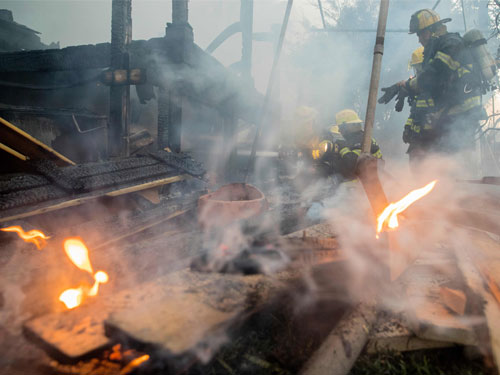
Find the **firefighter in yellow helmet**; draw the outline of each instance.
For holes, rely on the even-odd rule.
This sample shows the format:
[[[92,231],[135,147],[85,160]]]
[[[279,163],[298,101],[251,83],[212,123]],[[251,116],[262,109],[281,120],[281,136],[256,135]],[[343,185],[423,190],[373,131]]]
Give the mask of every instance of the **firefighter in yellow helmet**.
[[[411,16],[409,28],[409,33],[417,35],[419,41],[424,48],[424,56],[421,72],[416,76],[397,84],[408,92],[409,96],[425,95],[434,102],[435,109],[432,114],[428,116],[428,121],[432,128],[431,147],[434,151],[450,153],[463,150],[474,145],[474,135],[484,111],[481,104],[481,77],[473,67],[474,60],[471,53],[458,33],[448,33],[445,23],[452,20],[448,18],[442,19],[435,11],[428,9],[421,9]]]
[[[338,140],[335,144],[335,148],[338,149],[338,153],[340,157],[339,162],[339,169],[341,174],[347,179],[351,179],[356,178],[356,170],[357,160],[361,153],[363,138],[363,123],[356,112],[351,109],[344,109],[336,114],[336,124],[344,140]],[[382,159],[382,153],[376,141],[372,138],[370,153],[378,159]]]

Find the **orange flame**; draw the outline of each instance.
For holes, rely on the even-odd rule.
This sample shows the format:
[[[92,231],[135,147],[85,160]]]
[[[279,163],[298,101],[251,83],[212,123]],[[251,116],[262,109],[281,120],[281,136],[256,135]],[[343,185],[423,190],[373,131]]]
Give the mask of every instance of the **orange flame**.
[[[74,264],[79,268],[92,274],[93,272],[89,257],[89,253],[87,248],[81,240],[77,238],[71,238],[65,240],[64,245],[64,249],[67,255]]]
[[[93,296],[97,295],[98,291],[99,284],[102,283],[107,283],[109,279],[109,277],[106,272],[102,271],[98,271],[94,276],[95,282],[94,284],[88,293],[89,296]]]
[[[65,304],[67,308],[71,309],[79,306],[82,302],[84,297],[89,296],[95,296],[98,294],[99,284],[108,283],[109,277],[105,271],[97,271],[93,277],[95,281],[94,284],[91,288],[81,286],[76,289],[68,289],[60,295],[59,300]],[[93,271],[89,256],[89,252],[83,241],[77,238],[69,238],[64,241],[64,248],[67,255],[73,263],[80,269],[88,272],[92,275]]]
[[[128,374],[135,368],[140,365],[144,362],[148,361],[150,357],[150,356],[146,354],[136,358],[130,362],[120,371],[120,375],[124,375]]]
[[[26,232],[19,226],[10,226],[12,227],[2,228],[0,230],[7,232],[16,232],[19,236],[21,238],[26,242],[30,242],[36,245],[37,249],[40,250],[45,246],[46,240],[50,238],[40,231],[38,230],[31,230]]]
[[[84,288],[80,287],[76,289],[68,289],[66,290],[60,295],[59,300],[63,302],[66,306],[68,309],[72,309],[80,305],[82,301],[84,293],[83,289]]]
[[[418,189],[412,191],[400,200],[398,202],[389,204],[382,213],[377,219],[377,239],[379,234],[382,230],[385,223],[387,227],[393,229],[399,226],[397,215],[404,211],[412,204],[416,201],[427,195],[434,187],[438,180],[434,180],[422,188]]]

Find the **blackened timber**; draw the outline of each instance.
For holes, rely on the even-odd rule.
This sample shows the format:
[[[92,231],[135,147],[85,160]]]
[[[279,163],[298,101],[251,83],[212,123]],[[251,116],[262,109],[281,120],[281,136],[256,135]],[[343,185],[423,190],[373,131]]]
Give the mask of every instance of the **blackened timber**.
[[[172,19],[173,23],[187,23],[188,21],[188,0],[173,0],[172,3]]]
[[[111,156],[127,156],[129,152],[128,132],[130,109],[130,87],[127,85],[123,86],[110,86],[110,114],[109,118],[110,122],[108,129],[108,149]],[[132,40],[131,0],[112,0],[112,7],[111,53],[111,69],[124,69],[128,70],[130,67],[130,56],[128,50],[128,46]]]
[[[186,154],[182,154],[178,153],[168,152],[160,150],[156,153],[150,153],[149,156],[183,172],[187,173],[193,176],[200,177],[204,175],[206,171],[201,164],[197,162]]]
[[[109,67],[110,63],[110,43],[100,43],[102,44],[75,46],[59,49],[11,52],[5,53],[0,53],[0,72],[35,72],[91,69]]]
[[[254,87],[228,70],[216,59],[205,52],[200,47],[193,43],[189,43],[180,51],[173,48],[174,41],[168,42],[165,37],[133,41],[130,46],[130,67],[147,69],[148,83],[158,87],[166,93],[170,90],[175,88],[179,95],[188,97],[208,106],[215,107],[224,114],[231,114],[248,122],[254,123],[262,103],[262,95],[257,92]],[[41,72],[47,72],[106,68],[110,67],[110,43],[94,45],[68,47],[60,50],[26,51],[11,53],[0,53],[0,73]],[[173,64],[174,60],[173,56],[176,52],[182,57],[182,63]],[[171,26],[167,33],[175,32]],[[167,100],[166,95],[158,100]],[[185,33],[189,32],[189,28],[184,28]],[[226,106],[230,102],[230,107]]]
[[[199,164],[187,157],[176,155],[176,164],[172,160],[168,163],[153,154],[149,156],[142,156],[125,158],[118,161],[111,161],[104,163],[95,163],[60,168],[55,166],[52,170],[42,176],[32,175],[15,175],[5,176],[0,179],[0,221],[5,221],[5,218],[17,217],[25,213],[27,205],[39,205],[35,207],[30,207],[30,211],[43,210],[47,207],[65,207],[65,201],[71,200],[76,202],[70,205],[80,204],[86,200],[93,199],[100,196],[116,196],[183,180],[187,178],[186,172],[197,175],[204,172]],[[55,183],[55,179],[61,180]],[[177,169],[174,165],[181,167]]]

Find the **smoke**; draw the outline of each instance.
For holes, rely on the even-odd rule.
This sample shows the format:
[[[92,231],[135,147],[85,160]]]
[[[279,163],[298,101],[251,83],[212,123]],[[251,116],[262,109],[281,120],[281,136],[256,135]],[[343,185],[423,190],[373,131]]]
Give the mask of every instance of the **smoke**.
[[[334,121],[334,114],[345,108],[354,108],[363,119],[365,112],[376,25],[377,1],[324,1],[328,24],[334,30],[322,31],[318,8],[308,2],[296,1],[281,60],[278,81],[273,91],[272,106],[262,125],[261,145],[273,150],[290,146],[285,140],[289,134],[295,108],[301,105],[310,105],[319,111],[319,126],[326,130]],[[240,60],[241,54],[240,37],[233,37],[212,55],[220,62],[209,58],[203,59],[197,67],[163,65],[161,59],[152,59],[158,68],[157,82],[169,89],[181,79],[187,92],[185,125],[182,141],[183,149],[196,153],[214,176],[212,190],[225,181],[241,181],[246,160],[232,167],[234,174],[230,174],[226,163],[237,147],[249,149],[255,134],[255,122],[260,106],[254,95],[240,95],[239,91],[251,91],[247,84],[231,67],[227,72],[222,69]],[[311,177],[304,185],[292,177],[283,184],[275,182],[281,177],[269,158],[258,157],[250,182],[267,192],[275,205],[300,201],[305,208],[329,195],[322,203],[322,216],[338,233],[341,249],[350,256],[347,300],[360,300],[381,291],[384,306],[396,310],[412,307],[408,301],[396,298],[388,286],[388,270],[383,260],[391,251],[384,240],[375,240],[375,226],[369,203],[360,183],[339,185],[335,178],[319,179]],[[425,161],[418,175],[410,174],[401,135],[408,112],[396,113],[389,107],[378,106],[374,134],[386,158],[386,174],[381,174],[388,199],[393,201],[437,178],[439,184],[432,193],[413,206],[400,221],[400,229],[392,234],[412,259],[424,249],[432,249],[456,234],[448,213],[459,209],[464,197],[457,185],[457,179],[476,177],[464,173],[464,163],[455,158],[432,156]],[[15,2],[2,5],[13,10],[16,21],[43,32],[45,42],[59,40],[63,46],[109,41],[110,17],[110,2]],[[187,255],[181,251],[169,254],[172,247],[158,235],[141,245],[111,246],[105,251],[90,255],[97,268],[109,269],[110,285],[103,286],[102,294],[114,284],[118,290],[152,279],[172,270],[168,265]],[[381,81],[382,88],[408,77],[407,64],[412,51],[419,46],[415,37],[406,34],[410,15],[419,8],[432,6],[435,1],[393,1],[391,5],[387,29],[404,31],[387,33]],[[202,244],[191,242],[186,234],[168,239],[193,256],[204,248],[210,251],[209,268],[218,270],[253,246],[255,232],[276,231],[277,220],[267,217],[251,232],[240,222],[225,226],[223,232],[202,234]],[[286,3],[282,1],[255,1],[254,32],[269,32],[271,42],[255,42],[252,75],[256,89],[263,94],[267,85],[279,28]],[[239,19],[239,1],[190,1],[190,22],[194,29],[195,41],[203,49],[229,24]],[[165,22],[170,21],[170,2],[134,1],[133,6],[133,39],[145,39],[164,35]],[[12,316],[0,315],[5,327],[13,320],[27,317],[17,309],[24,296],[17,283],[3,295]],[[305,292],[296,298],[297,312],[316,302],[320,289],[311,270],[304,276]],[[262,272],[271,274],[287,264],[287,258],[256,257]],[[223,124],[229,116],[214,105],[230,101],[229,108],[252,108],[244,120],[233,118],[231,123]],[[229,338],[222,335],[216,337],[195,354],[205,362]],[[153,130],[156,125],[155,104],[141,111],[137,124]],[[438,10],[443,17],[452,13],[454,20],[449,29],[461,29],[458,8],[447,9],[444,1]],[[100,105],[108,91],[101,88],[98,94],[93,87],[81,96]],[[228,140],[223,137],[225,126],[235,131]],[[134,219],[122,217],[120,224],[125,228]],[[10,267],[22,269],[22,261],[15,261]],[[345,31],[356,28],[369,29],[361,33]],[[28,275],[21,271],[16,280],[20,282]],[[85,240],[91,242],[95,234],[87,232]],[[203,98],[205,102],[191,100],[196,96]],[[221,243],[229,250],[221,252]],[[91,18],[93,27],[87,27]]]

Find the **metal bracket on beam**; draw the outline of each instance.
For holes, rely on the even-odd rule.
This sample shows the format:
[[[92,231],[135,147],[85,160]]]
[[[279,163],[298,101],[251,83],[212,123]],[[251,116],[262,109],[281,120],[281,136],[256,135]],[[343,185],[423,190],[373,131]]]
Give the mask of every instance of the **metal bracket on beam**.
[[[107,70],[102,73],[100,78],[100,82],[108,86],[113,86],[136,85],[144,84],[147,82],[147,78],[146,69],[123,69]]]

